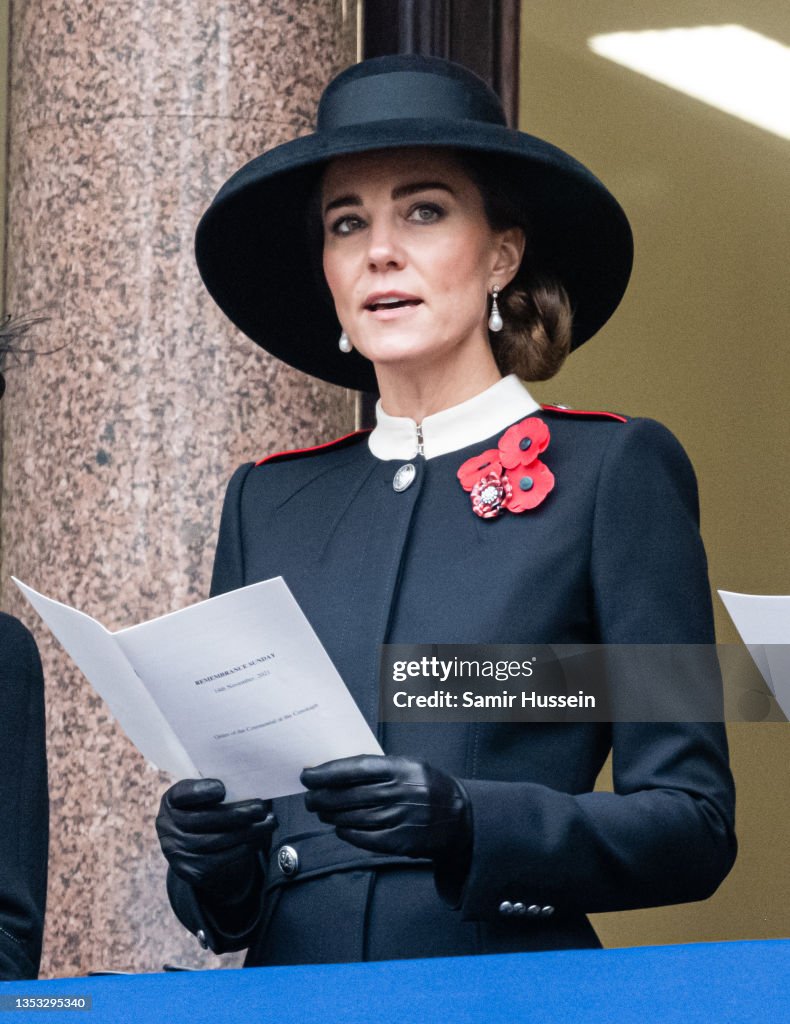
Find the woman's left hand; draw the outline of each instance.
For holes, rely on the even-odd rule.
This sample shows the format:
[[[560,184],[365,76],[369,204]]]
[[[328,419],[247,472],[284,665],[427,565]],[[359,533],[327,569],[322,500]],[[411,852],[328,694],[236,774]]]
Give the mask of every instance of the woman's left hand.
[[[334,826],[340,839],[375,852],[424,858],[442,859],[468,856],[472,837],[471,810],[469,799],[460,783],[453,777],[425,763],[398,756],[361,755],[332,761],[302,771],[301,782],[309,791],[305,796],[306,809],[317,813],[321,821]]]

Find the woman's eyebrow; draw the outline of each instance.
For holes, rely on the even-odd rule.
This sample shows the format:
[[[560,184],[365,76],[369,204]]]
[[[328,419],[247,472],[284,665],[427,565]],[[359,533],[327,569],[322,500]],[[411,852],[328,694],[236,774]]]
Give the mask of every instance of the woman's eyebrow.
[[[362,200],[360,196],[353,194],[348,194],[334,199],[327,203],[324,209],[324,214],[335,208],[346,206],[358,206],[362,205]]]
[[[397,199],[412,195],[419,192],[431,190],[443,190],[453,195],[455,194],[452,188],[444,182],[438,181],[420,181],[406,184],[396,187],[392,192],[392,198]]]
[[[437,181],[421,181],[398,186],[393,189],[391,195],[395,200],[428,190],[443,190],[455,196],[454,190],[445,182]],[[336,208],[348,206],[362,206],[362,200],[360,196],[355,194],[347,194],[336,198],[327,203],[324,209],[324,215]]]

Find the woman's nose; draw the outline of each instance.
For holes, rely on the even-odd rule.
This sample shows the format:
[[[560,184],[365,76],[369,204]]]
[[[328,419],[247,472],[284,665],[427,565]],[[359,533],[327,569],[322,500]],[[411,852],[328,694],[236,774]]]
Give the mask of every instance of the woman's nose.
[[[370,269],[375,270],[392,269],[401,267],[404,262],[404,253],[393,226],[388,223],[379,223],[371,226],[369,238],[368,259]]]

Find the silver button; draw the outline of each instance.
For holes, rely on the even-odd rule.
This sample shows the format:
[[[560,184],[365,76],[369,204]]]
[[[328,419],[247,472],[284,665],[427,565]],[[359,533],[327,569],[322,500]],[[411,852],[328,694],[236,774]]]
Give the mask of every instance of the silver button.
[[[286,845],[280,848],[277,854],[277,864],[283,874],[290,877],[296,874],[299,868],[299,857],[297,852],[292,846]]]
[[[513,914],[514,910],[513,904],[509,901],[503,901],[499,907],[499,913],[505,916],[509,916]]]
[[[524,904],[520,902],[516,902],[513,906],[513,910],[514,914],[519,915],[524,915],[526,911],[526,908]]]
[[[401,492],[406,490],[414,481],[416,474],[415,465],[408,463],[399,468],[395,474],[393,481],[393,487],[396,492]]]
[[[197,941],[198,941],[201,947],[205,950],[209,949],[207,938],[204,930],[200,929],[196,934]]]
[[[541,911],[541,907],[533,904],[528,906],[526,911],[528,915],[534,916],[538,916]]]
[[[540,913],[542,917],[550,917],[554,912],[555,908],[551,905],[547,905],[542,907]]]

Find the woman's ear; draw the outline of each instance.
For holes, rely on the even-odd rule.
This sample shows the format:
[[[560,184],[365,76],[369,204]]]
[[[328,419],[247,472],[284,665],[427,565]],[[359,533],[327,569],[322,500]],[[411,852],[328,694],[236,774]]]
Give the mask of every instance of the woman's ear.
[[[521,264],[525,249],[525,235],[523,229],[519,227],[511,227],[499,233],[498,242],[495,248],[495,261],[491,272],[501,281],[500,287],[505,288],[515,276]]]

